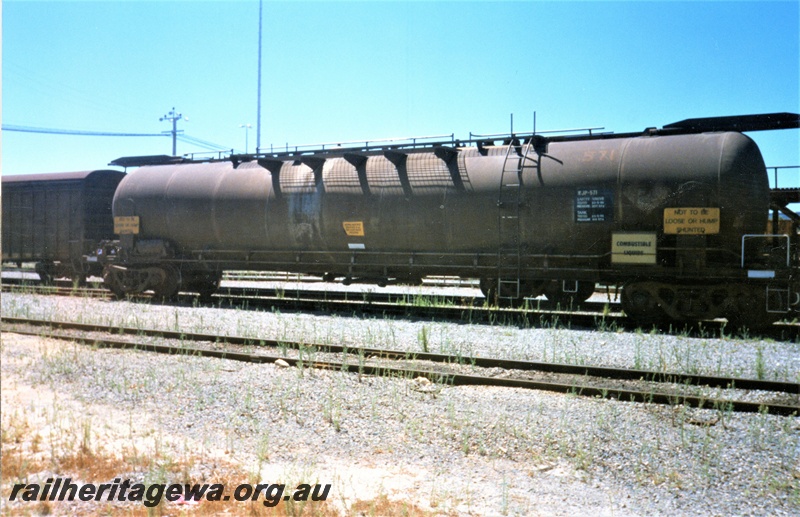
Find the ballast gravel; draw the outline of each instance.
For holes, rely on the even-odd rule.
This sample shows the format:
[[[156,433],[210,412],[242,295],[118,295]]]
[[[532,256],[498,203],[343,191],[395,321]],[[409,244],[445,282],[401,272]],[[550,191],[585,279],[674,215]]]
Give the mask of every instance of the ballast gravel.
[[[332,497],[343,514],[351,513],[352,502],[385,496],[394,501],[404,501],[434,515],[797,515],[800,511],[800,418],[647,405],[505,388],[440,386],[433,390],[419,380],[376,377],[267,364],[255,365],[216,359],[166,356],[131,351],[97,350],[83,345],[3,334],[2,386],[39,388],[83,409],[96,430],[107,421],[127,422],[131,433],[153,437],[173,453],[190,448],[211,457],[218,453],[242,465],[259,483],[291,478],[314,483],[332,483]],[[629,331],[611,332],[384,319],[91,300],[6,293],[2,298],[2,315],[135,327],[242,335],[254,337],[524,359],[800,381],[800,346],[796,344],[740,338],[710,339]],[[3,433],[22,412],[37,407],[35,400],[20,401],[3,389]],[[205,475],[200,467],[188,476]],[[26,507],[10,505],[12,512]]]

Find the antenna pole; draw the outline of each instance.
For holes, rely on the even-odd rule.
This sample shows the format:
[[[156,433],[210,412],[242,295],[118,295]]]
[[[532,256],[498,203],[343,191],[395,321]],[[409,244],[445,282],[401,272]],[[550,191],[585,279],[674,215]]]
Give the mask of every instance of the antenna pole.
[[[261,70],[262,64],[262,15],[263,1],[259,0],[259,16],[258,39],[258,51],[257,82],[257,129],[256,152],[257,154],[259,152],[261,137],[261,89],[262,74]]]

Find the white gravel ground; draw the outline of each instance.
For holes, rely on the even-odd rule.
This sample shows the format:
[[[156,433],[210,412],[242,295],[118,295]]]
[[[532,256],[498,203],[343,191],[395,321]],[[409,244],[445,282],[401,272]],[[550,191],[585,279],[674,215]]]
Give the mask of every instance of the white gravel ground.
[[[436,395],[419,390],[415,381],[383,378],[361,378],[356,375],[186,357],[165,357],[143,353],[101,350],[61,343],[43,345],[5,335],[3,339],[2,386],[25,386],[56,394],[99,420],[139,421],[167,444],[225,453],[262,481],[293,473],[331,484],[342,513],[352,501],[387,495],[390,499],[408,501],[432,513],[488,515],[800,515],[800,419],[662,407],[510,389],[475,387],[443,387]],[[171,306],[3,294],[2,315],[200,332],[215,332],[258,337],[441,352],[769,378],[800,382],[800,344],[738,339],[706,339],[638,333],[532,329],[496,326]],[[25,406],[13,391],[3,390],[3,429]]]

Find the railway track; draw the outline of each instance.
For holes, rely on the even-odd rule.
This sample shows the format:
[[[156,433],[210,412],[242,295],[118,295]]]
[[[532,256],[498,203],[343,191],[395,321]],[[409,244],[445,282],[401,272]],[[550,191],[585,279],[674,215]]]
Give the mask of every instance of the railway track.
[[[111,295],[106,289],[89,287],[73,287],[65,285],[52,285],[48,286],[35,284],[21,283],[7,283],[7,279],[3,279],[2,288],[2,292],[21,293],[29,293],[47,295],[70,296],[77,296],[89,298],[104,299],[111,299]]]
[[[309,283],[320,283],[325,281],[321,277],[299,273],[273,271],[248,271],[227,270],[223,272],[222,281],[286,282]],[[422,285],[430,287],[448,287],[479,288],[479,280],[475,279],[447,276],[425,276],[422,281]],[[11,266],[2,271],[17,276],[4,276],[2,281],[11,280],[24,280],[29,283],[39,283],[39,278],[33,267],[23,267],[19,268]],[[62,279],[54,281],[58,283],[69,284],[69,280]]]
[[[474,385],[524,388],[635,402],[688,406],[740,412],[758,412],[785,415],[800,414],[800,383],[789,382],[590,366],[403,351],[340,345],[279,341],[245,337],[132,328],[109,327],[100,325],[45,321],[3,317],[3,331],[77,341],[99,347],[130,349],[169,354],[184,354],[257,363],[273,363],[281,361],[290,366],[344,371],[365,375],[389,376],[428,380],[431,392],[447,385]],[[110,338],[101,334],[126,335],[133,340]],[[144,342],[144,338],[173,341],[169,343]]]
[[[310,313],[369,314],[400,318],[405,317],[446,321],[511,325],[526,327],[557,327],[614,330],[636,330],[636,324],[622,313],[619,303],[588,301],[577,307],[564,308],[546,300],[532,299],[523,308],[500,308],[486,305],[483,297],[444,296],[440,295],[318,290],[301,288],[289,289],[270,287],[242,287],[226,286],[221,288],[210,301],[203,302],[193,293],[180,293],[175,303],[195,306],[205,304],[213,307],[293,311]],[[109,292],[101,288],[54,286],[8,283],[3,279],[2,291],[112,299]],[[659,330],[669,334],[680,333],[701,338],[730,336],[735,330],[727,328],[725,321],[708,321],[697,324],[686,323],[662,325]],[[779,322],[767,328],[752,332],[745,329],[747,337],[759,336],[782,341],[800,341],[800,325],[795,322]],[[145,300],[150,297],[145,293],[135,298]]]
[[[270,309],[274,308],[313,312],[332,312],[344,314],[363,313],[424,318],[433,318],[454,321],[489,322],[500,321],[504,323],[526,325],[549,325],[563,323],[591,328],[597,326],[599,320],[606,324],[620,323],[624,319],[617,303],[612,305],[596,302],[586,302],[576,309],[564,308],[544,300],[531,299],[524,308],[502,308],[486,306],[484,297],[441,295],[340,291],[305,289],[287,289],[271,287],[247,287],[225,286],[220,288],[211,300],[204,302],[210,305]],[[84,293],[90,298],[112,299],[107,290],[97,288],[7,283],[4,278],[3,291],[55,295],[80,296]],[[195,305],[199,302],[196,294],[180,293],[176,302]],[[148,299],[147,294],[136,297],[140,299]]]
[[[363,291],[299,288],[292,288],[257,286],[221,286],[213,298],[263,298],[298,301],[374,303],[396,304],[403,306],[435,306],[484,307],[486,299],[482,296],[464,295],[445,295],[418,293],[404,293],[373,291]],[[59,281],[53,286],[41,286],[37,282],[21,281],[15,279],[3,278],[3,289],[12,291],[17,290],[61,294],[76,294],[83,292],[95,294],[101,298],[103,293],[110,298],[108,291],[101,288],[75,287],[66,281]],[[603,312],[607,306],[614,312],[621,312],[620,303],[611,301],[606,302],[588,301],[580,304],[580,308],[588,312]],[[556,304],[543,299],[530,299],[530,307],[556,309]],[[190,299],[197,296],[184,292],[180,297]],[[444,283],[425,284],[429,287],[435,285],[444,286],[449,285]],[[455,287],[471,286],[469,282],[465,282]],[[289,281],[293,282],[310,282],[308,279]]]

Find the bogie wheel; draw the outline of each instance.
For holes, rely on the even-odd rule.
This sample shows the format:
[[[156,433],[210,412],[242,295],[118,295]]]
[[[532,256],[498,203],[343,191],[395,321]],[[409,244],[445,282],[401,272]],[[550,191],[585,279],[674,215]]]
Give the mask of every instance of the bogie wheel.
[[[759,330],[768,327],[780,319],[781,313],[775,313],[767,312],[767,296],[764,288],[742,289],[737,295],[735,300],[726,315],[729,325],[733,328],[739,330]],[[775,305],[779,306],[780,302]]]
[[[197,292],[201,301],[205,303],[210,302],[212,298],[212,296],[219,288],[221,280],[221,274],[214,272],[209,272],[205,273],[200,273],[193,275],[187,286],[185,288],[186,291]]]
[[[648,287],[646,283],[630,283],[624,285],[620,299],[623,310],[629,317],[637,322],[637,324],[644,326],[657,325],[663,323],[668,319],[667,315],[661,307],[656,298]]]
[[[46,263],[40,262],[35,264],[35,271],[40,278],[40,285],[52,285],[54,280],[54,276],[55,266],[53,263]]]
[[[126,294],[125,290],[122,285],[119,275],[112,267],[106,267],[103,272],[103,284],[112,294],[117,299],[124,299]]]
[[[153,288],[154,296],[156,299],[166,301],[174,299],[176,297],[181,286],[181,278],[180,271],[172,265],[165,265],[160,268],[163,274],[161,282]]]
[[[488,278],[481,278],[479,282],[479,287],[486,300],[488,305],[493,305],[497,303],[497,280]]]

